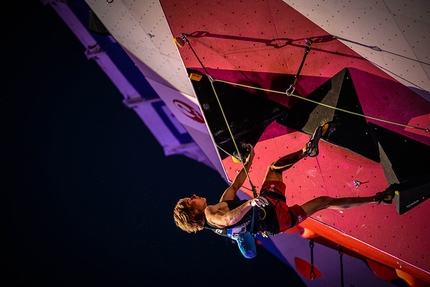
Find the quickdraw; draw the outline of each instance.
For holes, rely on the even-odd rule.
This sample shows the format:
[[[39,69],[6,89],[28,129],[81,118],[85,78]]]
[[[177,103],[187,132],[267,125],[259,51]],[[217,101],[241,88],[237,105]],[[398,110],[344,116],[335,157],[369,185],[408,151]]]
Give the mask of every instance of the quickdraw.
[[[295,86],[298,80],[300,73],[302,69],[307,56],[310,51],[310,48],[312,44],[312,40],[308,39],[305,39],[306,44],[305,48],[305,52],[298,70],[297,74],[296,74],[293,82],[286,91],[286,95],[289,96],[294,93],[295,89]]]

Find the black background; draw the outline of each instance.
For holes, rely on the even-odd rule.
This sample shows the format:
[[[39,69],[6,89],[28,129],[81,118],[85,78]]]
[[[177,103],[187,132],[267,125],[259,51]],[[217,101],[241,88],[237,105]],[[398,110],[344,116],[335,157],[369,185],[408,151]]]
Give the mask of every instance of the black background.
[[[1,256],[4,266],[2,280],[9,286],[41,284],[45,286],[218,286],[222,285],[253,286],[264,284],[271,286],[299,286],[303,283],[291,269],[263,248],[258,247],[258,257],[252,260],[245,259],[230,241],[206,231],[188,235],[173,224],[172,211],[178,199],[195,193],[208,198],[208,202],[216,202],[227,185],[217,172],[199,163],[180,155],[166,157],[161,147],[137,115],[122,104],[122,95],[95,62],[86,59],[83,46],[52,8],[37,1],[9,1],[4,8],[2,50],[2,119],[1,162],[3,167],[1,184],[2,240]]]

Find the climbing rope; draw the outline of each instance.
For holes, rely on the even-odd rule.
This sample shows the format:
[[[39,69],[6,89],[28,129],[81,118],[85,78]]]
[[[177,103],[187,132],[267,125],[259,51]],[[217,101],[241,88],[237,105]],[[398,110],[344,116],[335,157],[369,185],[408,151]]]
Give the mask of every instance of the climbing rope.
[[[316,101],[294,94],[295,86],[297,82],[298,78],[300,72],[307,54],[309,52],[312,41],[308,39],[306,39],[305,55],[304,56],[297,74],[296,75],[294,81],[286,91],[279,91],[246,85],[219,79],[215,79],[210,75],[191,45],[186,34],[181,34],[182,39],[189,45],[193,53],[199,62],[206,74],[209,80],[214,91],[215,91],[214,83],[217,82],[228,84],[234,86],[256,90],[262,91],[270,93],[283,94],[303,100],[328,108],[350,114],[381,122],[412,129],[422,130],[428,132],[430,131],[430,125],[426,128],[410,125],[400,123],[379,118],[358,113],[326,104]],[[219,102],[218,96],[217,98],[218,102]]]
[[[379,118],[358,113],[343,109],[326,104],[306,98],[289,92],[288,96],[296,97],[297,98],[325,107],[344,112],[350,114],[382,122],[391,124],[408,128],[416,129],[421,130],[428,132],[430,131],[430,125],[426,128],[421,128],[421,127],[404,124],[399,123],[392,121],[386,120]],[[279,91],[250,86],[248,85],[236,83],[218,79],[214,79],[214,81],[220,82],[236,86],[268,92],[280,94],[286,94],[286,92]]]
[[[240,155],[239,149],[234,137],[233,133],[231,129],[223,108],[214,85],[215,80],[214,79],[209,73],[206,69],[202,62],[193,48],[191,44],[188,39],[188,35],[183,33],[182,35],[181,33],[181,38],[187,43],[194,55],[202,67],[206,74],[213,90],[216,99],[218,104],[221,111],[222,116],[224,120],[230,136],[237,154]],[[240,162],[242,163],[243,169],[250,184],[252,189],[254,198],[258,197],[257,191],[251,180],[248,172],[246,168],[245,167],[245,163],[243,157],[239,157]]]

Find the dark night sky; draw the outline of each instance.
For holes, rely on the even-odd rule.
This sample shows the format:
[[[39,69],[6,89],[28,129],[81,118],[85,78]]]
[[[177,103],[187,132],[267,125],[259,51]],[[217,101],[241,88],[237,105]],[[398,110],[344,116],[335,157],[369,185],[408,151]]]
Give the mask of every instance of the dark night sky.
[[[23,5],[20,1],[9,1],[4,12],[16,18],[3,25],[2,80],[2,170],[2,239],[1,257],[7,266],[3,271],[2,279],[13,282],[7,286],[20,286],[38,283],[47,286],[216,286],[224,285],[255,286],[262,284],[273,286],[300,286],[300,279],[284,264],[264,249],[259,247],[257,259],[246,260],[230,241],[206,231],[193,235],[181,231],[173,224],[172,209],[178,199],[195,193],[207,197],[209,202],[216,202],[227,185],[219,174],[207,167],[183,156],[165,156],[161,147],[137,115],[122,104],[122,96],[95,62],[87,60],[84,54],[85,49],[52,8],[35,0]]]

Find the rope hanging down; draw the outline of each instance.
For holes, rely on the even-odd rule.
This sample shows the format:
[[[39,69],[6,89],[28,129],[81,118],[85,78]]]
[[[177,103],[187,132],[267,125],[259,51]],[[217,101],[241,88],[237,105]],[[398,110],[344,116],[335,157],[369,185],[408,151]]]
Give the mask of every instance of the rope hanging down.
[[[387,120],[354,112],[319,102],[294,94],[295,86],[298,79],[298,76],[302,67],[312,41],[306,39],[306,43],[305,54],[298,72],[295,77],[294,81],[286,91],[279,91],[273,90],[242,84],[232,82],[218,79],[214,79],[208,72],[189,42],[187,34],[181,34],[181,38],[189,45],[193,53],[205,72],[215,92],[213,84],[214,82],[218,82],[228,84],[234,86],[257,90],[271,93],[282,94],[293,97],[303,100],[325,107],[357,116],[363,117],[369,119],[394,125],[399,126],[406,128],[421,130],[426,132],[430,132],[430,125],[426,128],[411,125],[403,124],[396,122]],[[228,123],[226,122],[228,127]],[[236,143],[235,146],[237,148]]]
[[[239,156],[240,153],[229,124],[220,101],[218,95],[214,86],[214,80],[212,76],[208,72],[198,56],[189,42],[186,34],[181,34],[182,39],[186,42],[197,59],[205,72],[209,80],[220,109],[224,120],[233,143],[236,151]],[[258,197],[256,188],[253,184],[250,177],[245,165],[243,157],[239,157],[241,163],[244,171],[249,182],[251,186],[254,198]],[[252,214],[250,226],[250,230],[252,234],[254,233],[255,221],[256,207],[252,207]],[[262,235],[265,236],[264,232]]]
[[[218,95],[214,86],[214,81],[213,77],[209,74],[205,67],[191,45],[186,34],[181,34],[181,38],[186,42],[197,59],[205,72],[210,82],[216,99],[222,114],[224,120],[233,143],[236,151],[238,155],[240,154],[239,149],[236,142],[234,138],[234,136],[227,119],[221,103],[219,99]],[[245,166],[244,160],[241,156],[240,159],[239,157],[241,164],[242,162],[243,169],[247,177],[252,189],[253,195],[254,198],[258,197],[258,195],[256,189],[251,180],[248,172]]]

